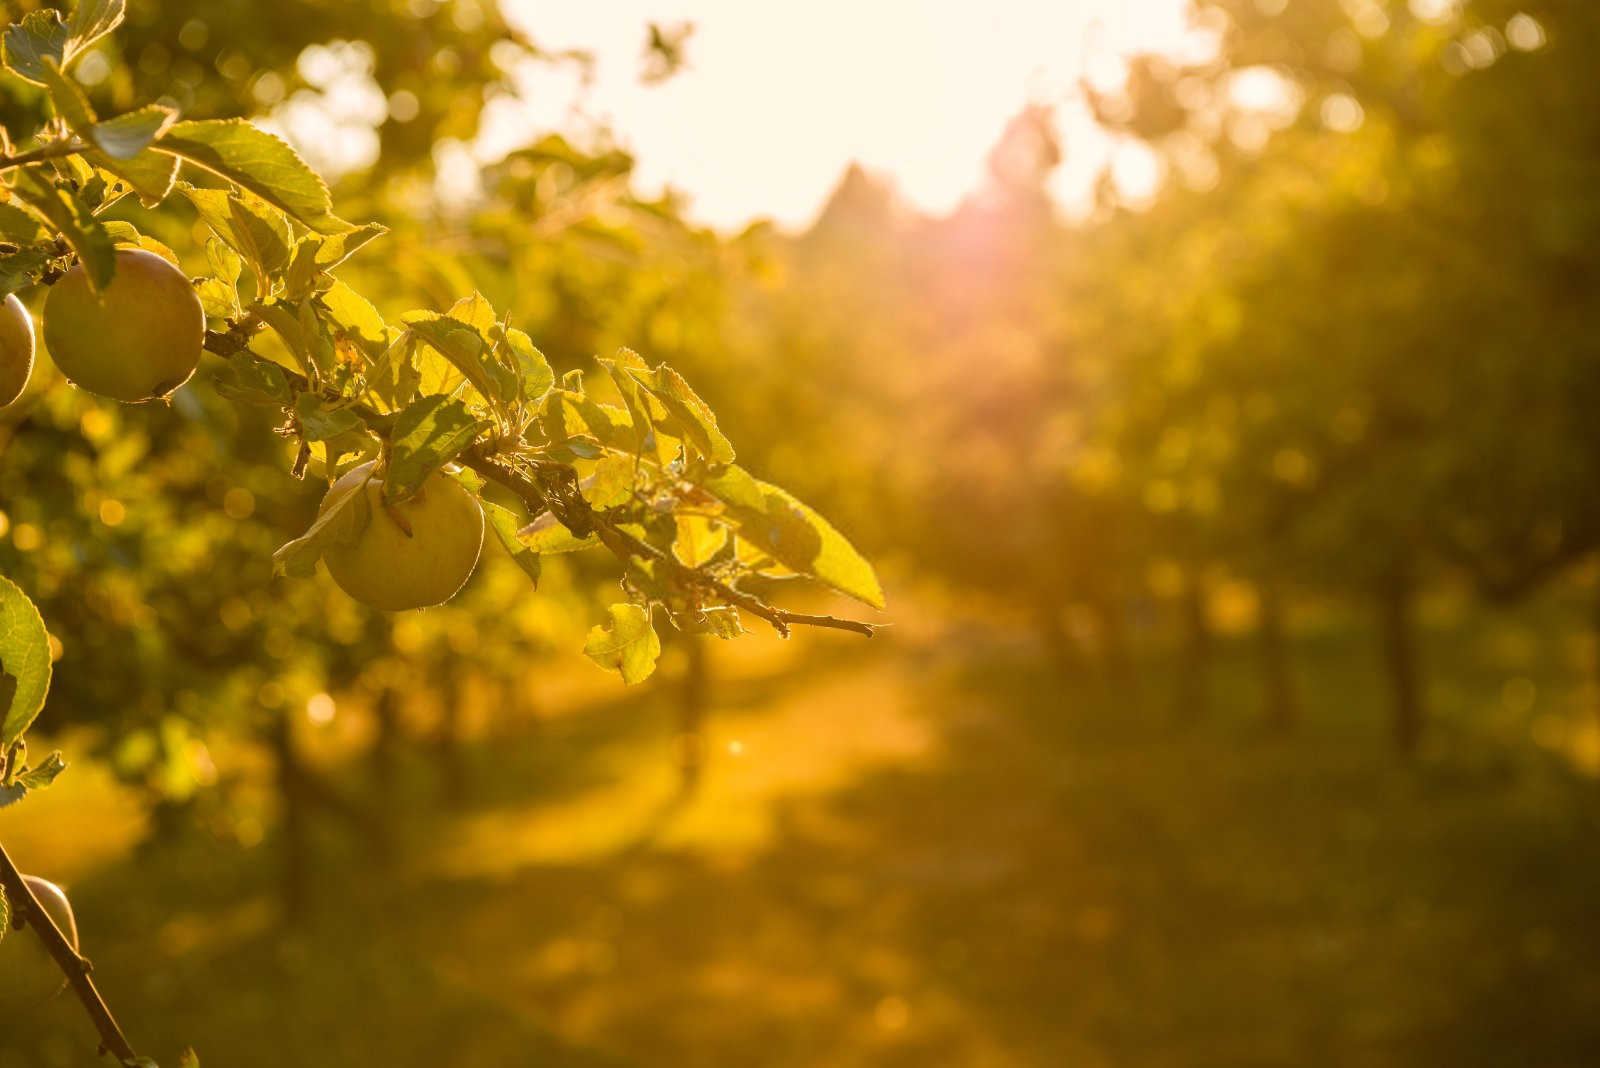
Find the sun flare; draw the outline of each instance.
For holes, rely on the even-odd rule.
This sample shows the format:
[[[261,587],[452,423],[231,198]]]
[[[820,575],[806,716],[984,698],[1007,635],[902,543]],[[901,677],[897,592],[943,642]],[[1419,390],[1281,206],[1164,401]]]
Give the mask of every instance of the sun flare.
[[[1008,120],[1030,102],[1055,103],[1068,151],[1056,191],[1068,203],[1084,196],[1112,149],[1074,97],[1079,78],[1116,72],[1122,56],[1144,51],[1176,52],[1205,46],[1191,28],[1187,0],[1085,0],[1052,3],[1000,0],[985,7],[900,0],[867,4],[822,0],[790,13],[737,0],[684,0],[672,5],[635,0],[594,6],[511,0],[507,12],[546,48],[587,48],[597,57],[594,80],[584,101],[577,72],[529,68],[522,105],[499,110],[479,146],[491,155],[519,142],[529,129],[596,121],[609,124],[640,159],[640,176],[646,187],[674,186],[690,195],[695,216],[731,228],[763,214],[792,225],[806,223],[851,160],[893,179],[911,203],[930,212],[948,210],[981,182],[986,155]],[[640,25],[649,20],[694,22],[687,69],[662,86],[639,85]]]

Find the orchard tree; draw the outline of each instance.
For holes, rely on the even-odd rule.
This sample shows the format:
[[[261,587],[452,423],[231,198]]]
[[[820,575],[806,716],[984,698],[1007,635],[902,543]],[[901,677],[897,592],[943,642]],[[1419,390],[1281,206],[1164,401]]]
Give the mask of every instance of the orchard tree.
[[[1216,57],[1186,68],[1151,58],[1134,63],[1123,98],[1097,100],[1101,121],[1162,151],[1177,176],[1198,153],[1211,162],[1210,190],[1167,189],[1147,216],[1121,224],[1164,238],[1174,320],[1143,356],[1125,364],[1134,428],[1118,450],[1140,466],[1215,557],[1256,580],[1367,598],[1388,672],[1397,747],[1414,752],[1426,717],[1415,600],[1432,579],[1464,575],[1484,598],[1501,603],[1526,593],[1600,546],[1594,499],[1594,332],[1583,300],[1596,274],[1592,187],[1599,162],[1593,108],[1553,105],[1581,87],[1600,29],[1593,6],[1472,0],[1457,4],[1264,4],[1227,0],[1196,8],[1222,38]],[[1244,84],[1276,86],[1278,114],[1253,113],[1238,103]],[[1211,507],[1198,510],[1188,490],[1202,487]]]
[[[167,404],[210,354],[206,376],[227,400],[270,421],[291,449],[287,475],[331,484],[310,526],[272,554],[277,572],[292,579],[309,578],[320,560],[350,597],[380,611],[401,611],[446,602],[470,576],[490,535],[535,585],[547,555],[603,549],[618,563],[623,597],[589,633],[584,653],[631,684],[651,675],[660,652],[658,618],[687,633],[733,639],[754,619],[787,636],[796,625],[872,634],[875,624],[779,608],[752,584],[796,574],[881,609],[884,595],[870,566],[826,520],[785,491],[743,470],[710,409],[677,371],[622,348],[600,361],[598,380],[574,369],[558,376],[527,333],[473,292],[439,310],[419,309],[389,318],[333,272],[385,230],[338,219],[324,184],[285,144],[242,119],[185,120],[163,103],[102,117],[70,72],[124,20],[121,0],[83,0],[67,17],[44,7],[5,29],[6,75],[31,87],[11,98],[46,109],[32,137],[0,146],[0,271],[8,296],[0,342],[0,382],[21,394],[34,363],[32,324],[16,296],[44,292],[41,334],[52,361],[79,389],[122,403]],[[48,786],[65,765],[59,754],[30,759],[24,740],[51,683],[51,651],[42,619],[20,587],[0,579],[0,790],[7,805]],[[32,928],[93,1019],[104,1049],[125,1065],[150,1063],[137,1057],[94,987],[87,964],[28,878],[0,851],[0,877],[13,926]],[[184,203],[207,228],[203,272],[191,276],[176,250],[114,211],[135,196],[159,220],[164,203]]]

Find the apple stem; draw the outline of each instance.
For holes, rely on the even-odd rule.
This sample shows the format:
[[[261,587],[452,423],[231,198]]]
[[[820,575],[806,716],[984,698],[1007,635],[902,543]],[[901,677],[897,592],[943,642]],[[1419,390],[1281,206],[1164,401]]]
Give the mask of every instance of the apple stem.
[[[14,926],[30,926],[67,980],[100,1034],[100,1052],[110,1052],[122,1065],[133,1065],[138,1058],[92,981],[90,962],[77,953],[36,898],[4,848],[0,844],[0,883],[13,914]]]

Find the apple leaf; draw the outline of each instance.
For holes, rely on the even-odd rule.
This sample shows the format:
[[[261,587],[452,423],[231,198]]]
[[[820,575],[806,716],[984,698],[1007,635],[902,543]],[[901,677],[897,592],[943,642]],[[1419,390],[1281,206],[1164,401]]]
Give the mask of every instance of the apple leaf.
[[[598,538],[594,533],[580,539],[558,521],[551,512],[546,511],[537,516],[532,522],[517,531],[517,537],[520,543],[536,553],[547,555],[560,554],[588,549],[598,544]]]
[[[363,482],[356,482],[342,491],[319,515],[303,535],[284,544],[273,555],[275,573],[300,578],[308,578],[314,574],[316,563],[329,546],[350,544],[359,538],[371,520],[371,503]]]
[[[50,786],[67,766],[60,752],[56,751],[51,753],[43,762],[24,771],[17,778],[17,782],[28,790],[40,790]]]
[[[122,23],[124,16],[125,0],[79,0],[67,22],[66,27],[69,37],[69,53],[75,55],[99,38],[109,33]]]
[[[775,561],[874,607],[884,608],[884,594],[872,567],[848,541],[819,514],[777,486],[761,482],[736,465],[729,465],[700,480],[700,485],[725,504],[724,516],[737,524],[739,537],[771,556]]]
[[[729,534],[728,528],[705,517],[696,515],[678,515],[676,519],[676,534],[672,548],[673,555],[684,565],[690,567],[700,567],[708,562],[727,545]]]
[[[321,240],[315,258],[316,265],[323,270],[330,270],[339,264],[370,241],[388,232],[385,226],[375,223],[367,223],[343,233],[325,236]]]
[[[115,249],[112,237],[86,204],[75,194],[50,184],[32,170],[24,168],[17,173],[12,192],[49,225],[62,235],[77,254],[84,267],[92,289],[98,292],[110,283],[115,271]]]
[[[28,245],[49,239],[50,233],[34,215],[8,202],[0,201],[0,239],[19,245]]]
[[[157,144],[155,150],[177,156],[215,174],[270,203],[320,234],[338,234],[353,230],[352,225],[332,215],[329,192],[323,180],[284,141],[242,119],[181,121],[172,126]]]
[[[687,438],[706,459],[715,463],[732,463],[736,455],[732,445],[719,429],[715,415],[680,374],[662,363],[653,373],[633,372],[634,377],[642,383],[667,410],[672,418],[662,429],[667,433]]]
[[[499,397],[499,391],[492,382],[485,358],[491,347],[482,330],[474,322],[452,315],[440,315],[430,312],[408,312],[401,316],[409,331],[427,348],[441,356],[472,385],[486,401]]]
[[[511,558],[530,578],[536,588],[541,575],[541,556],[518,539],[519,518],[513,511],[490,501],[480,500],[487,522]]]
[[[149,205],[159,202],[172,190],[179,162],[173,157],[150,151],[147,146],[166,131],[177,118],[177,111],[153,104],[103,122],[98,120],[87,97],[77,83],[68,77],[53,58],[46,57],[41,64],[42,77],[59,114],[77,135],[92,146],[84,154],[89,163],[124,181]]]
[[[32,12],[4,30],[3,47],[5,65],[20,77],[35,84],[45,85],[46,61],[52,61],[58,65],[65,65],[71,33],[56,10],[45,9]]]
[[[86,96],[76,82],[65,76],[58,58],[50,55],[43,55],[40,64],[40,74],[58,114],[76,134],[82,137],[95,125],[96,117]]]
[[[481,425],[460,400],[432,394],[418,400],[401,411],[395,419],[390,436],[391,452],[383,495],[388,502],[403,500],[416,493],[430,475],[459,455],[478,435]]]
[[[554,384],[553,371],[545,356],[536,348],[526,333],[514,328],[507,328],[504,333],[505,343],[520,379],[519,394],[526,403],[535,404],[541,400]]]
[[[348,409],[334,406],[316,394],[307,392],[296,397],[295,412],[304,439],[312,441],[325,441],[358,428],[362,425],[361,420]]]
[[[602,668],[618,671],[625,683],[632,685],[652,675],[661,652],[660,640],[653,627],[648,610],[637,605],[624,603],[611,605],[607,612],[607,622],[591,628],[583,652]]]
[[[65,23],[58,11],[46,9],[31,12],[19,22],[6,28],[3,40],[4,63],[17,75],[36,84],[46,84],[46,64],[53,63],[64,70],[92,43],[117,27],[123,21],[125,0],[81,0]]]
[[[291,403],[291,391],[282,369],[278,365],[247,352],[242,352],[230,357],[215,379],[215,387],[222,395],[256,403],[285,407]],[[208,281],[220,282],[219,278]]]
[[[8,295],[34,283],[39,272],[53,257],[53,251],[47,246],[36,246],[23,249],[17,252],[0,256],[0,296]]]
[[[159,105],[149,105],[116,117],[96,122],[87,132],[88,138],[109,158],[120,161],[128,161],[139,157],[177,121],[178,111]],[[162,165],[176,171],[176,161],[163,160]]]
[[[358,338],[373,351],[379,351],[390,342],[389,329],[376,309],[368,300],[342,281],[333,280],[332,284],[320,294],[318,300],[332,322],[345,333]]]
[[[42,708],[51,678],[51,660],[48,634],[37,609],[20,588],[4,577],[0,577],[0,696],[10,689],[10,698],[0,705],[0,751],[8,750],[27,730]]]
[[[581,493],[592,508],[601,511],[621,505],[633,499],[639,463],[634,457],[625,454],[611,453],[600,457],[592,474],[580,483]]]
[[[224,243],[239,253],[258,277],[258,290],[264,294],[271,291],[273,278],[288,265],[292,238],[288,220],[276,210],[259,202],[245,199],[222,190],[198,188],[180,183],[180,190],[193,204],[202,220]]]

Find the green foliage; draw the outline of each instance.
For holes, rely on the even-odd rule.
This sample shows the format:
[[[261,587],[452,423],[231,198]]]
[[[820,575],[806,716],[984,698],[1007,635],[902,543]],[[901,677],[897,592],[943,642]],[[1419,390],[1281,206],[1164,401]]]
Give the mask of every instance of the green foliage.
[[[42,707],[50,683],[51,663],[48,634],[37,610],[21,589],[8,579],[0,575],[0,753],[9,750],[23,735]]]
[[[757,606],[783,630],[782,613],[739,587],[744,578],[797,572],[880,608],[883,594],[865,560],[819,514],[732,464],[735,452],[710,407],[677,370],[622,349],[600,363],[621,406],[593,397],[576,373],[561,381],[530,335],[475,292],[440,312],[421,308],[392,321],[331,271],[386,230],[377,223],[356,227],[334,216],[327,185],[282,141],[242,119],[184,119],[167,107],[147,104],[103,119],[69,71],[84,47],[121,21],[121,4],[85,3],[64,23],[51,12],[31,16],[7,32],[5,55],[13,72],[43,87],[60,125],[48,125],[20,150],[0,198],[0,231],[17,246],[0,265],[8,290],[25,290],[80,262],[96,288],[110,283],[118,244],[147,248],[178,262],[177,255],[130,220],[106,216],[129,193],[155,208],[176,191],[215,237],[204,248],[207,272],[194,279],[215,351],[224,358],[214,380],[222,397],[277,413],[281,432],[299,444],[292,472],[300,476],[314,459],[330,481],[353,460],[379,455],[386,502],[402,503],[439,469],[475,468],[473,491],[483,496],[484,479],[511,490],[514,501],[483,499],[498,541],[525,575],[537,581],[543,556],[603,545],[622,561],[634,610],[608,619],[629,682],[647,676],[660,647],[648,625],[652,607],[661,604],[674,624],[730,637],[739,631],[735,606]],[[352,544],[369,518],[353,496],[334,502],[272,556],[277,573],[308,578],[329,546]],[[603,183],[626,171],[625,158],[594,168],[567,146],[555,144],[529,157]]]

